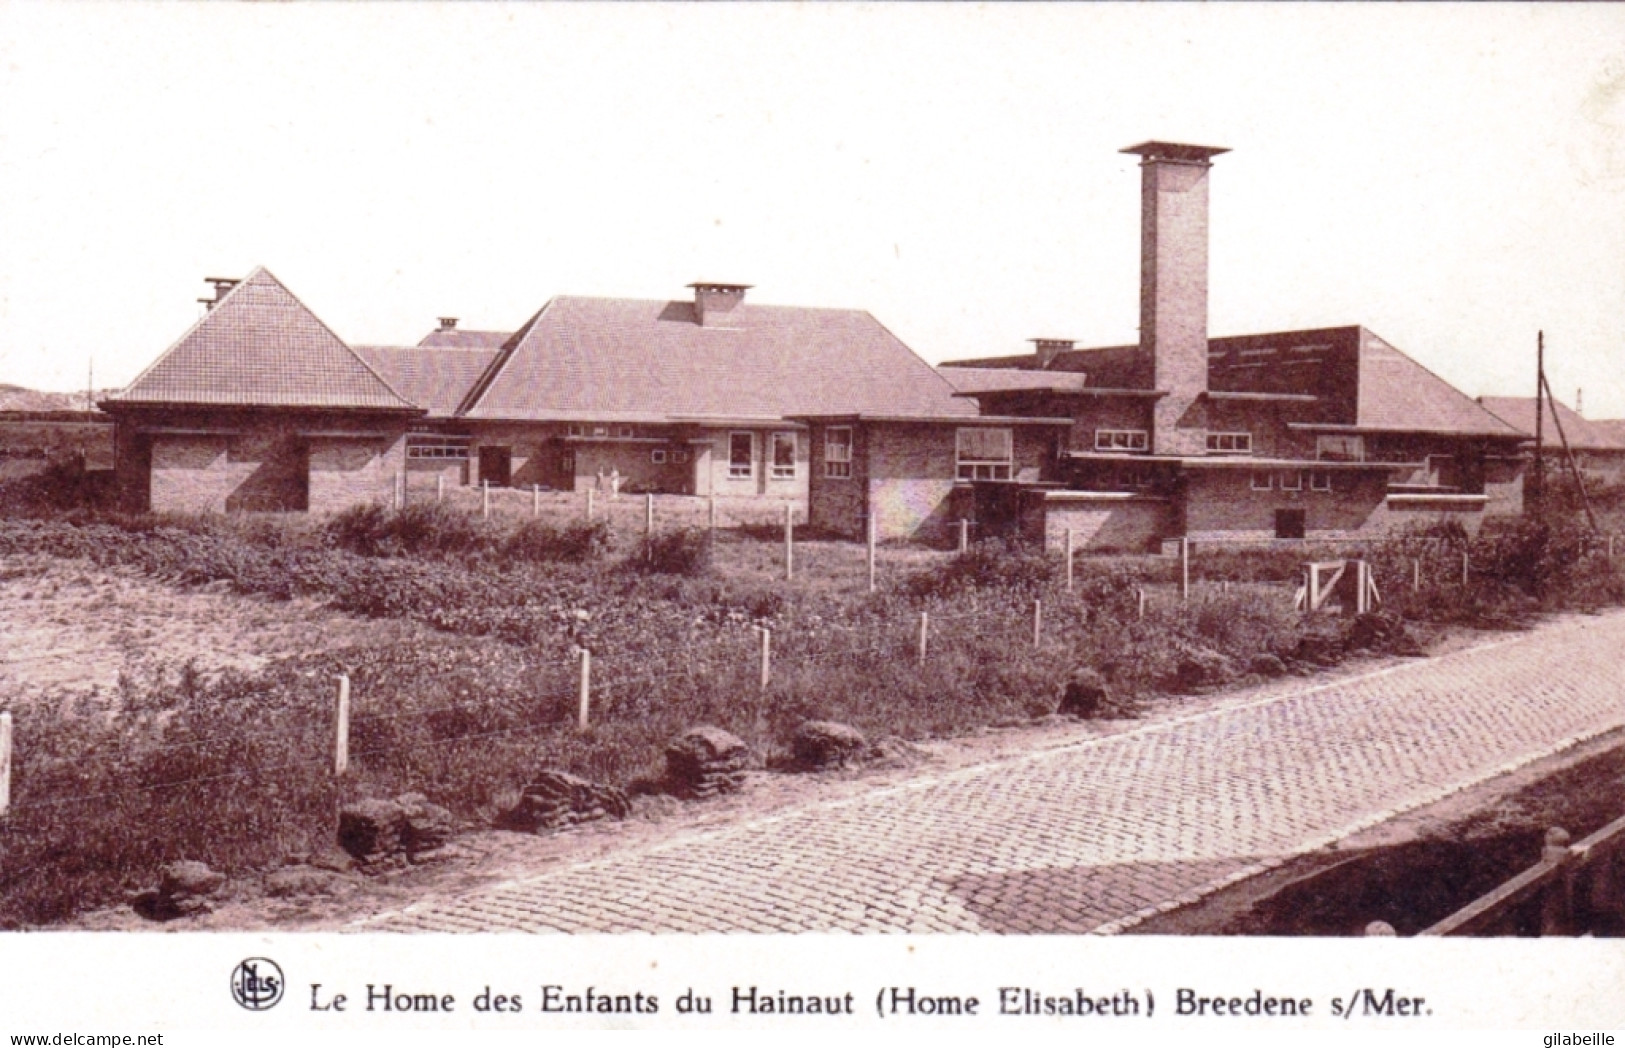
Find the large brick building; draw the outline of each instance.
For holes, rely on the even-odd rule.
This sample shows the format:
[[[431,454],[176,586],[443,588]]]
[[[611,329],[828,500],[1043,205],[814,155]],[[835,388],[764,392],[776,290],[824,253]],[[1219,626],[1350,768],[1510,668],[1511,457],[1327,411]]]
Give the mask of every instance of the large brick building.
[[[1069,531],[1084,548],[1144,548],[1178,536],[1207,540],[1365,537],[1409,524],[1452,520],[1474,531],[1486,516],[1522,509],[1522,434],[1370,331],[1357,326],[1218,338],[1207,335],[1208,182],[1213,158],[1226,150],[1152,141],[1124,151],[1142,157],[1141,339],[1138,345],[1078,350],[1068,339],[1034,339],[1034,353],[960,361],[939,370],[990,413],[1066,417],[1073,420],[1051,476],[1059,485],[1023,493],[1023,526],[1055,544]]]
[[[796,502],[806,507],[815,526],[857,536],[871,515],[884,537],[933,537],[958,518],[975,513],[974,483],[1035,483],[1052,468],[1062,419],[985,417],[930,366],[864,311],[747,305],[745,285],[699,283],[687,302],[555,297],[515,332],[460,331],[450,317],[415,347],[348,346],[263,268],[241,281],[220,280],[206,315],[127,389],[103,402],[119,421],[118,466],[127,505],[158,510],[330,510],[452,483],[573,491],[613,477],[621,490]]]
[[[1068,531],[1087,549],[1151,549],[1170,539],[1237,540],[1372,536],[1406,524],[1453,521],[1472,531],[1488,516],[1521,510],[1524,434],[1359,325],[1211,339],[1208,334],[1208,181],[1217,149],[1152,141],[1125,151],[1142,157],[1141,342],[1085,350],[1064,339],[1035,339],[1035,352],[931,368],[867,312],[747,304],[748,286],[701,281],[683,301],[555,297],[515,331],[464,331],[449,317],[416,346],[348,346],[265,270],[217,283],[207,314],[127,389],[102,403],[118,419],[117,466],[128,506],[164,510],[328,510],[454,484],[574,491],[616,477],[621,490],[799,502],[817,527],[857,537],[870,518],[884,537],[938,537],[957,519],[978,520],[983,535],[1016,528],[1059,544]]]

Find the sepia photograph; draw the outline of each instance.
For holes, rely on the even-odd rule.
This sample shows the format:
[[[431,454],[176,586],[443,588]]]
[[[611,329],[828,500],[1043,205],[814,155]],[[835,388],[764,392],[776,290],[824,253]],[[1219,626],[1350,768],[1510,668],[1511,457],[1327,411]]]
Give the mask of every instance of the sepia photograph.
[[[470,1025],[504,1011],[598,1025],[748,1023],[1109,1019],[1425,1032],[1475,1024],[1556,1030],[1625,1024],[1625,10],[1617,5],[739,4],[0,4],[0,951],[17,978],[0,1015],[73,1017],[22,969],[149,946],[191,993],[236,1021],[273,1007],[304,1036],[346,1011]],[[580,950],[619,984],[526,977],[509,1001],[485,966]],[[1061,969],[1142,939],[1167,981],[1076,980]],[[952,992],[869,973],[905,941],[962,978]],[[624,958],[670,948],[690,967],[679,986]],[[411,988],[320,949],[419,965]],[[129,1008],[128,1031],[215,1022]]]

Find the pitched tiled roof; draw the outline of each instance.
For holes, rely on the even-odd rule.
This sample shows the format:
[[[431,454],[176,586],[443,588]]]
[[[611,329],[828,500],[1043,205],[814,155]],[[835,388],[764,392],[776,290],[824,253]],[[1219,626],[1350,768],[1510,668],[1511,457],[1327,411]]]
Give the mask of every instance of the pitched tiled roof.
[[[454,415],[458,407],[498,354],[498,348],[466,349],[428,347],[421,344],[415,347],[356,346],[354,350],[398,392],[409,401],[436,417],[448,417]]]
[[[972,417],[976,408],[957,397],[951,384],[866,312],[743,304],[729,313],[729,328],[699,326],[690,302],[561,297],[549,303],[510,339],[489,378],[465,401],[465,415],[479,419],[534,419],[567,417],[762,418],[863,413],[923,417]]]
[[[1014,391],[1078,391],[1085,388],[1088,376],[1080,372],[997,368],[945,366],[938,367],[938,372],[952,384],[958,392],[967,394]]]
[[[258,268],[229,291],[184,335],[126,389],[105,401],[110,405],[141,404],[357,408],[411,411],[412,407],[264,268]]]
[[[1625,447],[1625,419],[1614,419],[1610,420],[1591,420],[1591,424],[1604,434],[1617,442],[1621,447]]]
[[[1088,387],[1116,389],[1150,388],[1150,371],[1137,346],[1111,346],[1068,350],[1057,353],[1047,368],[1039,369],[1037,356],[1032,353],[944,362],[941,368],[1016,370],[1040,371],[1044,373],[1086,373]]]
[[[1616,438],[1606,423],[1590,421],[1577,414],[1561,402],[1556,402],[1556,408],[1562,431],[1570,446],[1577,449],[1625,451],[1625,433]],[[1479,402],[1484,408],[1531,439],[1535,435],[1536,407],[1534,397],[1479,397]],[[1543,442],[1555,446],[1560,443],[1558,430],[1551,413],[1552,404],[1548,404],[1544,417],[1542,429]]]
[[[465,349],[499,349],[513,333],[507,332],[438,328],[424,337],[417,345],[421,347],[431,347]]]
[[[1361,329],[1357,415],[1355,424],[1365,429],[1512,437],[1520,435],[1516,429],[1490,413],[1473,400],[1371,332]]]
[[[1316,422],[1366,429],[1512,437],[1518,432],[1408,356],[1364,328],[1349,326],[1209,339],[1209,388],[1226,393],[1303,394],[1317,396]],[[1022,369],[1033,375],[1085,371],[1089,387],[1137,388],[1150,385],[1144,355],[1133,345],[1059,352],[1046,370],[1037,370],[1037,357],[1031,354],[954,362],[941,367],[945,375],[965,367],[981,369]]]

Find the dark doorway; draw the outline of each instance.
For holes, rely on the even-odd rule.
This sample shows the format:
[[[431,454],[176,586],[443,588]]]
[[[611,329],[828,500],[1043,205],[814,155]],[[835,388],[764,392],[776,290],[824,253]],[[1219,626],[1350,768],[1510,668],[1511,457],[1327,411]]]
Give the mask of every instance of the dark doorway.
[[[973,486],[974,498],[974,517],[979,537],[1009,537],[1015,535],[1018,530],[1021,486],[1006,482],[974,482]]]
[[[1306,535],[1306,511],[1302,509],[1276,509],[1275,514],[1275,537],[1281,539],[1304,539]]]
[[[508,487],[511,482],[512,458],[512,448],[505,446],[482,446],[479,450],[479,479],[482,485],[487,483],[496,487]]]

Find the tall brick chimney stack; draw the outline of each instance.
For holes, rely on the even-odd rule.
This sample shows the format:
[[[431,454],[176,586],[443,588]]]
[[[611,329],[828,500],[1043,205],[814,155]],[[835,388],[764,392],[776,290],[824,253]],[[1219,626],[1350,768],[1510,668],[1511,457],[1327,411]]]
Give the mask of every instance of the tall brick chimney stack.
[[[1206,453],[1206,429],[1200,400],[1207,389],[1208,175],[1212,158],[1229,149],[1151,141],[1121,151],[1142,157],[1142,233],[1140,353],[1150,362],[1153,387],[1167,394],[1156,401],[1151,446],[1153,453],[1165,455],[1200,455]]]

